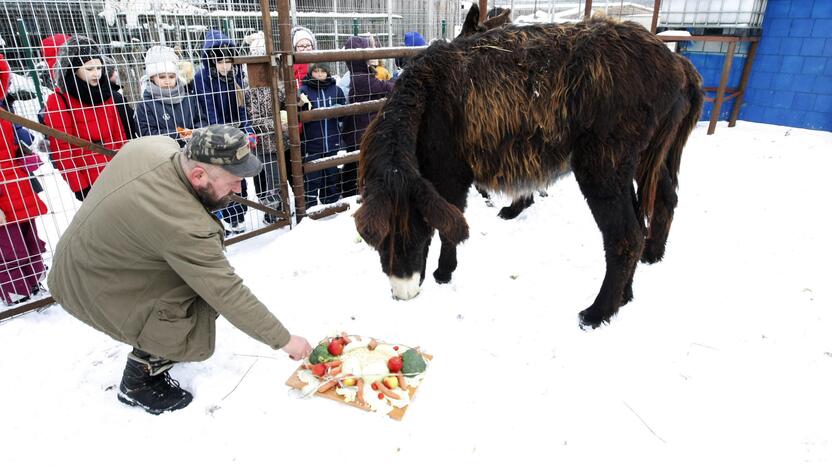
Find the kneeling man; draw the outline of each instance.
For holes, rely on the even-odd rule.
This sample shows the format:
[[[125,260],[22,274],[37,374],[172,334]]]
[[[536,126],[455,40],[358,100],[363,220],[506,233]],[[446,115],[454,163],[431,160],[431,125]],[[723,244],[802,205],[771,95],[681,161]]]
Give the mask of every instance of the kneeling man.
[[[193,396],[167,373],[176,361],[203,361],[213,354],[215,342],[215,320],[219,314],[251,337],[300,361],[312,351],[305,337],[291,335],[281,322],[258,300],[235,273],[224,255],[224,227],[211,212],[227,205],[233,192],[240,192],[241,179],[257,175],[263,164],[250,152],[245,133],[230,125],[216,125],[197,130],[182,150],[176,141],[163,135],[135,139],[122,148],[105,169],[58,243],[47,283],[53,298],[73,316],[119,341],[133,346],[119,387],[118,400],[154,414],[181,409],[189,404]]]

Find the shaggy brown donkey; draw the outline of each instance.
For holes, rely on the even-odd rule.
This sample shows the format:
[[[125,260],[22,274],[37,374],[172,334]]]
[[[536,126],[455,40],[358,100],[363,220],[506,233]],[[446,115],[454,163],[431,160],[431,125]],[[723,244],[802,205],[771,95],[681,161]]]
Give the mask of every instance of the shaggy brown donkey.
[[[511,10],[502,8],[493,8],[489,10],[483,23],[479,23],[479,8],[475,3],[469,10],[458,37],[467,37],[474,34],[497,28],[507,24],[511,24]],[[498,216],[503,219],[510,220],[515,218],[520,215],[523,211],[534,203],[534,194],[524,194],[513,200],[510,205],[502,207],[498,212]],[[476,187],[481,196],[485,199],[487,205],[490,207],[494,206],[490,194],[481,187]],[[548,196],[546,190],[539,190],[540,196]]]
[[[390,277],[395,298],[414,298],[424,277],[427,252],[434,229],[438,229],[442,246],[435,280],[448,283],[457,265],[456,246],[469,236],[463,212],[471,183],[516,197],[546,186],[572,170],[601,232],[606,256],[606,274],[594,303],[579,314],[582,326],[595,327],[608,320],[632,298],[632,279],[638,259],[650,263],[661,260],[676,204],[677,177],[682,149],[701,112],[703,97],[700,77],[689,61],[669,51],[656,37],[636,23],[596,19],[572,25],[507,26],[456,39],[452,43],[436,42],[412,61],[363,139],[359,164],[364,202],[354,216],[358,233],[379,252],[383,271]]]

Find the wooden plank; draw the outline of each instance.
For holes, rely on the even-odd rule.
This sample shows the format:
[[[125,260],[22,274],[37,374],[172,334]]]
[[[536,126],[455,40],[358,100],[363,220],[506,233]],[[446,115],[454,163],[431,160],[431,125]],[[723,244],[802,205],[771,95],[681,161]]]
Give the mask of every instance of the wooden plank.
[[[307,212],[307,217],[314,220],[318,220],[342,212],[347,211],[351,206],[347,203],[339,203],[337,204],[318,211]]]
[[[707,134],[710,135],[714,133],[721,109],[722,104],[724,101],[725,91],[730,73],[736,45],[736,42],[730,42],[724,59],[720,82],[719,86],[712,110]]]
[[[729,122],[728,127],[734,127],[744,99],[744,94],[746,90],[752,68],[756,55],[759,44],[759,42],[752,43],[744,64],[738,91],[738,95],[733,107]]]
[[[348,402],[342,396],[337,394],[334,388],[323,393],[315,392],[315,396],[335,401],[367,411],[371,411],[369,406],[362,405],[356,401]],[[298,372],[304,369],[300,365],[297,370],[292,374],[286,382],[286,385],[297,390],[301,390],[307,385],[298,378]],[[402,408],[395,408],[388,414],[393,420],[401,421],[410,405],[409,404]],[[418,388],[417,386],[411,386],[408,390],[411,404]],[[424,353],[422,355],[426,361],[431,361],[434,356]],[[369,382],[366,387],[369,388]]]
[[[299,122],[306,122],[359,114],[378,112],[386,102],[386,97],[380,99],[332,107],[300,111]]]
[[[427,46],[418,46],[416,47],[389,47],[357,49],[343,49],[303,52],[298,52],[293,55],[294,63],[308,63],[323,62],[346,61],[359,61],[373,59],[382,59],[414,56],[427,49]]]

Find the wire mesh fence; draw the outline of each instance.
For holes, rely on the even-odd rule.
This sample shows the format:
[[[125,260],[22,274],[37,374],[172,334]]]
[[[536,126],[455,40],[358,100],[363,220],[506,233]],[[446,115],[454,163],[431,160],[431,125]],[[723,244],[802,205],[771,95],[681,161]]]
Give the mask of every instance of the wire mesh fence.
[[[275,1],[270,1],[272,36],[265,35],[260,1],[45,1],[6,1],[0,4],[0,39],[9,81],[3,85],[3,105],[8,111],[59,132],[58,137],[3,120],[2,193],[4,220],[0,233],[2,306],[12,306],[42,296],[45,272],[60,237],[112,157],[88,145],[68,142],[62,133],[115,152],[132,139],[148,135],[168,135],[184,147],[194,129],[217,123],[235,124],[249,135],[251,147],[266,166],[259,176],[246,180],[241,196],[288,214],[293,204],[288,180],[301,178],[299,189],[307,207],[325,205],[355,194],[356,162],[293,174],[289,153],[294,145],[303,162],[324,161],[357,148],[361,132],[373,115],[347,116],[297,124],[301,137],[292,145],[288,140],[287,100],[302,110],[324,109],[377,99],[391,90],[396,64],[392,59],[363,66],[348,85],[349,64],[342,62],[298,66],[293,70],[299,95],[289,101],[280,80],[249,83],[247,65],[238,58],[265,55],[267,42],[273,51],[333,50],[351,48],[421,45],[432,39],[450,37],[461,20],[459,1],[291,1],[293,15],[277,20]],[[216,213],[230,237],[275,222],[275,214],[248,209],[245,204],[234,204]],[[296,28],[290,45],[279,44],[279,21]],[[383,86],[383,91],[363,92],[363,83]],[[326,71],[321,80],[313,78]]]
[[[43,296],[43,277],[58,241],[114,153],[131,140],[145,135],[168,135],[184,147],[195,129],[214,124],[234,124],[248,135],[250,146],[266,166],[258,176],[244,180],[241,201],[215,213],[230,238],[243,239],[296,214],[307,216],[307,209],[325,211],[337,201],[357,196],[357,153],[364,131],[406,67],[409,54],[435,40],[450,40],[458,34],[470,6],[481,2],[454,0],[105,0],[31,0],[0,2],[0,45],[3,55],[2,107],[25,121],[3,119],[0,200],[3,216],[0,226],[0,309]],[[490,8],[511,8],[515,24],[579,21],[590,11],[650,25],[655,0],[613,1],[511,0],[487,3]],[[39,132],[25,122],[38,122],[47,126]],[[267,210],[248,209],[254,203]]]

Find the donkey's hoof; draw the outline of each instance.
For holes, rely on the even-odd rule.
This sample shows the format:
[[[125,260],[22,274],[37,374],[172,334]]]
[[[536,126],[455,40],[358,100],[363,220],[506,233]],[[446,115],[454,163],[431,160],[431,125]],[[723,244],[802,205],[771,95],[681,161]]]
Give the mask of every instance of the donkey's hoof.
[[[642,253],[641,260],[642,263],[653,264],[661,261],[664,255],[665,251],[665,245],[660,245],[654,244],[648,241]]]
[[[512,205],[501,208],[497,215],[504,220],[510,220],[516,218],[524,209],[517,209]]]
[[[436,282],[440,284],[445,284],[450,282],[452,277],[452,272],[445,272],[438,269],[432,272]]]
[[[605,323],[609,324],[609,318],[592,307],[590,307],[579,314],[580,323],[579,324],[580,328],[584,330],[588,330],[597,328]]]

